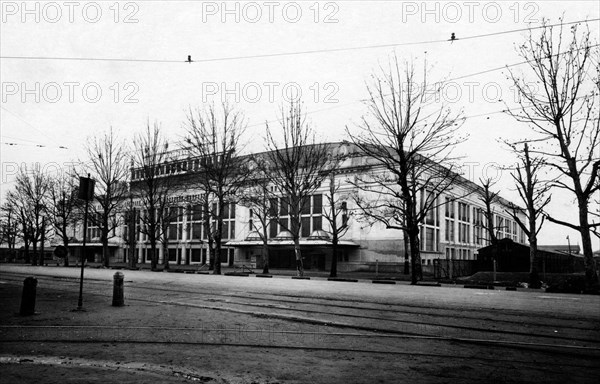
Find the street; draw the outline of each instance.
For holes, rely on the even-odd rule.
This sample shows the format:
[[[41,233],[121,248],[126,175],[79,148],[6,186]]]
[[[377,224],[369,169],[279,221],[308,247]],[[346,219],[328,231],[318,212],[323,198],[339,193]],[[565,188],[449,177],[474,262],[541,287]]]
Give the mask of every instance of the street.
[[[39,382],[40,372],[47,383],[62,382],[145,382],[273,383],[390,382],[504,382],[596,382],[600,371],[600,301],[597,296],[548,294],[540,290],[517,291],[466,289],[456,285],[439,287],[371,284],[369,280],[356,283],[319,280],[296,280],[281,276],[266,278],[125,271],[125,307],[111,307],[113,270],[85,269],[83,312],[75,312],[79,285],[77,268],[38,267],[2,265],[0,276],[3,312],[1,332],[0,367],[8,382]],[[36,315],[27,317],[17,316],[23,279],[28,276],[38,278]]]

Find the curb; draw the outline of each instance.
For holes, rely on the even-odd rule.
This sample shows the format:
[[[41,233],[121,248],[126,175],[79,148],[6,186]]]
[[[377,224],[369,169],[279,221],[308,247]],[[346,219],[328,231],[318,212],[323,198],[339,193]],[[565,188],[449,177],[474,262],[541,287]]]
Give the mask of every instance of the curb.
[[[257,274],[254,276],[261,278],[272,278],[273,276],[274,275],[266,274]]]
[[[357,279],[341,278],[331,278],[331,277],[326,280],[330,281],[347,282],[358,282],[358,280]]]
[[[484,289],[493,290],[495,289],[493,285],[481,285],[471,284],[468,284],[464,285],[464,288],[475,289]]]

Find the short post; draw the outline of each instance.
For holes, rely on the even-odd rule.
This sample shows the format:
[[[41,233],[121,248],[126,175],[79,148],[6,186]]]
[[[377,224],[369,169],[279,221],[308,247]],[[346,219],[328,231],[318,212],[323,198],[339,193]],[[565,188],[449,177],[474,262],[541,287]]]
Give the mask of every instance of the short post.
[[[376,274],[376,279],[378,276],[378,259],[376,259],[376,272],[375,270]]]
[[[495,283],[497,279],[496,278],[496,271],[497,267],[496,260],[494,257],[493,262],[493,280]]]
[[[37,279],[34,277],[27,277],[24,281],[20,311],[20,316],[27,316],[35,314],[35,303],[36,297]]]
[[[112,306],[124,306],[124,276],[122,272],[117,272],[114,274],[113,293],[113,297]]]

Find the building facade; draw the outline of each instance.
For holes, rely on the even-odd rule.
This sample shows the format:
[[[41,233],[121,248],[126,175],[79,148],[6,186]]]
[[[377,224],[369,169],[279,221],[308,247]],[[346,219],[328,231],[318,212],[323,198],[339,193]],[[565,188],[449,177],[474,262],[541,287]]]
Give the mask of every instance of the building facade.
[[[357,191],[352,182],[357,176],[377,170],[378,165],[372,160],[358,154],[351,144],[333,143],[332,150],[352,154],[343,161],[333,180],[339,184],[338,194],[341,211],[340,220],[347,222],[348,228],[340,239],[337,256],[338,271],[374,270],[376,264],[380,270],[399,271],[403,269],[406,254],[402,230],[387,229],[380,223],[361,222],[356,215],[357,207],[353,198]],[[436,202],[420,226],[421,259],[425,270],[432,268],[434,259],[477,260],[477,249],[490,245],[485,225],[484,206],[479,197],[477,185],[462,178],[461,182],[436,198]],[[185,153],[180,153],[178,158],[160,167],[159,175],[177,180],[169,198],[170,209],[175,211],[170,220],[167,233],[168,245],[165,249],[158,243],[159,264],[167,258],[171,264],[207,264],[209,245],[202,205],[204,194],[195,177],[201,166],[200,159],[186,158]],[[234,200],[225,205],[223,216],[223,250],[221,260],[222,266],[245,266],[251,268],[262,268],[263,241],[261,237],[262,229],[253,209]],[[310,198],[309,203],[304,205],[301,216],[301,246],[305,270],[329,270],[332,260],[331,229],[324,215],[328,209],[326,196],[331,179],[326,179]],[[279,219],[268,222],[269,267],[276,269],[296,269],[292,238],[287,229],[289,225],[289,213],[280,198],[271,200],[273,215]],[[134,256],[138,263],[150,263],[149,238],[140,228],[144,224],[140,219],[134,228],[123,220],[123,227],[114,231],[110,240],[112,261],[125,261]],[[501,198],[493,207],[497,238],[508,238],[515,242],[526,244],[525,234],[506,211],[507,201]],[[141,188],[141,170],[132,169],[132,189]],[[98,228],[91,226],[88,230],[88,238],[96,245]],[[136,247],[129,248],[131,228],[134,232]],[[133,205],[143,212],[141,201],[136,200]]]

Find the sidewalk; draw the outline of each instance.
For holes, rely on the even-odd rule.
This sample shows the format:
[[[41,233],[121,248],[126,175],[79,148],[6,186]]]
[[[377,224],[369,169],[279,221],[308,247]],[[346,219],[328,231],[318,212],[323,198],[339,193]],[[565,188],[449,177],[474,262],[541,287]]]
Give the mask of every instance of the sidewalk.
[[[344,279],[365,281],[378,280],[390,280],[400,282],[410,282],[411,276],[400,273],[380,272],[382,273],[368,272],[337,272],[337,279]],[[167,272],[176,273],[190,273],[213,274],[213,271],[208,269],[207,265],[184,265],[170,264]],[[249,270],[248,268],[221,266],[221,274],[237,274],[262,275],[262,268],[256,268]],[[297,271],[289,269],[270,269],[268,275],[275,277],[293,277],[297,276]],[[304,277],[320,280],[329,278],[329,271],[305,270]],[[127,263],[118,262],[110,264],[109,269],[122,270],[126,270],[130,269]],[[86,263],[86,268],[100,269],[104,268],[101,263],[93,262]],[[150,270],[150,263],[136,264],[136,270]],[[430,275],[425,275],[422,283],[433,283],[438,282]],[[157,271],[164,271],[164,265],[161,264],[157,266]],[[57,267],[56,263],[51,262],[46,265],[48,267]],[[28,265],[21,263],[10,263],[9,265]],[[68,268],[79,268],[79,266],[72,265]]]

